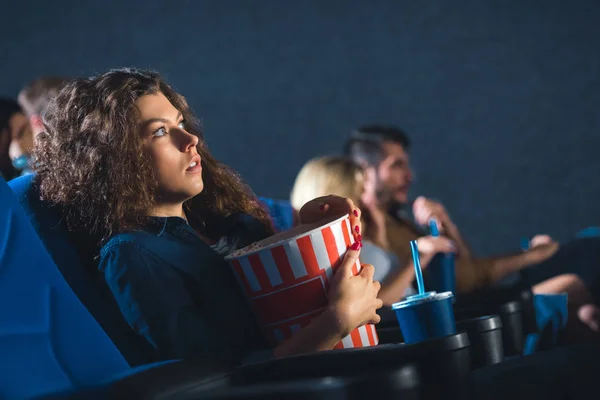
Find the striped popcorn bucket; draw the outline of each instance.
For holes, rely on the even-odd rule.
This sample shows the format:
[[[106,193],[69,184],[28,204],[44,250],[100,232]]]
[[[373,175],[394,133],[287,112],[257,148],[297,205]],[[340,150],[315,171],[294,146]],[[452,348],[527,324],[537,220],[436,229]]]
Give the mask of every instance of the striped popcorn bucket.
[[[327,294],[330,281],[343,255],[354,241],[348,215],[324,224],[312,225],[304,225],[279,234],[235,252],[226,257],[254,311],[263,330],[272,344],[276,345],[291,337],[294,333],[309,324],[311,320],[322,312],[328,303]],[[356,329],[335,346],[336,349],[373,346],[379,344],[375,328],[371,323]],[[353,275],[357,274],[361,271],[360,261],[353,268]]]

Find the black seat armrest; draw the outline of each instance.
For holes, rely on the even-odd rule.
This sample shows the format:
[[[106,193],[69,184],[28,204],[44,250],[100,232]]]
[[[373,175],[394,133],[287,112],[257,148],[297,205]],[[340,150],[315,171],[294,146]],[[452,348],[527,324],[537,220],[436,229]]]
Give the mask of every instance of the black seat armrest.
[[[232,379],[228,368],[212,364],[208,364],[191,360],[180,360],[158,365],[127,376],[105,385],[85,389],[74,392],[62,393],[43,397],[44,400],[123,399],[150,399],[155,400],[187,398],[195,394],[199,395],[205,392],[229,385]]]

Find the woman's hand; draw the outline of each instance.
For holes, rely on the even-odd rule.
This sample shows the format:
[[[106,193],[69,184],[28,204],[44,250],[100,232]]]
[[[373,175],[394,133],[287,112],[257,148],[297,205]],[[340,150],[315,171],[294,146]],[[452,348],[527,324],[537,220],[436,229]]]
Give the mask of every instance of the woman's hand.
[[[361,213],[360,209],[349,199],[333,195],[328,195],[314,199],[305,204],[299,211],[300,219],[301,223],[306,224],[316,223],[326,218],[340,216],[346,214],[350,214],[350,223],[352,228],[352,232],[357,242],[362,242],[360,217]]]
[[[329,305],[327,311],[338,324],[339,332],[342,338],[358,327],[370,323],[378,323],[381,319],[375,311],[382,307],[383,301],[377,298],[381,286],[379,282],[373,281],[374,267],[368,264],[362,265],[362,271],[354,277],[351,270],[358,260],[360,245],[357,241],[346,253],[342,262],[335,274],[328,294],[329,298]]]
[[[417,239],[417,246],[419,250],[421,265],[422,268],[426,268],[428,264],[435,255],[439,253],[456,253],[456,248],[453,242],[444,236],[436,237],[429,236],[425,236]]]

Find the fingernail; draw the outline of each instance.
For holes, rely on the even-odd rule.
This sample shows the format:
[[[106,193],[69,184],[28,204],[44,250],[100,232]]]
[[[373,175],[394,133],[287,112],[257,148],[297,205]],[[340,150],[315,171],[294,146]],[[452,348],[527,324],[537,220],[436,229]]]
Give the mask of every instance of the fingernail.
[[[355,251],[360,249],[361,245],[361,242],[357,241],[353,243],[350,248],[351,250],[355,250]]]
[[[353,213],[355,217],[358,217],[359,215],[358,210],[354,210]]]
[[[357,242],[361,242],[362,244],[362,235],[358,234],[356,238]]]
[[[357,226],[355,226],[355,231],[357,234],[360,233],[360,228],[357,224]]]
[[[321,204],[321,206],[319,207],[321,211],[324,211],[325,209],[326,204],[325,206],[325,204]]]

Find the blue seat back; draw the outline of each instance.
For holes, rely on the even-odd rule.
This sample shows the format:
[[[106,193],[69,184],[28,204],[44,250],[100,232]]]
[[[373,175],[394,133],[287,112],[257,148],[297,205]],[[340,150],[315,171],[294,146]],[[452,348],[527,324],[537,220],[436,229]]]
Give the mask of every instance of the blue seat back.
[[[600,237],[600,227],[596,226],[590,226],[578,232],[576,235],[577,238],[579,238]]]
[[[112,376],[125,373],[130,367],[111,340],[69,287],[34,230],[28,217],[5,182],[0,178],[0,275],[0,398],[27,398],[52,392],[68,390],[108,380]]]
[[[264,204],[272,219],[274,227],[276,232],[284,231],[292,228],[296,222],[296,213],[289,201],[273,199],[264,197],[260,197],[260,199]]]
[[[130,365],[135,366],[145,364],[156,360],[154,351],[144,338],[136,334],[129,326],[122,315],[114,298],[103,277],[98,271],[94,257],[98,254],[98,250],[93,239],[81,232],[72,233],[67,230],[62,211],[59,207],[50,205],[40,199],[39,191],[34,175],[30,174],[11,180],[8,184],[13,191],[46,249],[65,280],[78,298],[113,341]]]

